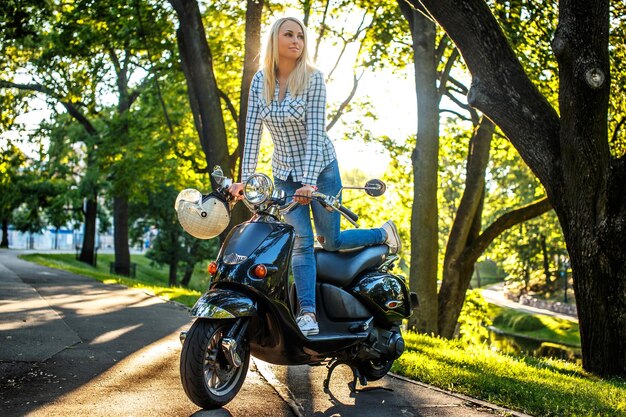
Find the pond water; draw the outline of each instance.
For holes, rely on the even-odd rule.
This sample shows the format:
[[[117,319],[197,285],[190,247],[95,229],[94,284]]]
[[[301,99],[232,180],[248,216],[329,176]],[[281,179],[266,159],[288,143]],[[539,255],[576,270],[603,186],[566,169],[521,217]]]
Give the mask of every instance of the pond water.
[[[581,351],[579,347],[565,345],[550,342],[528,337],[508,334],[492,326],[489,326],[489,343],[491,347],[501,352],[511,354],[522,354],[535,357],[550,357],[579,363],[582,358]]]

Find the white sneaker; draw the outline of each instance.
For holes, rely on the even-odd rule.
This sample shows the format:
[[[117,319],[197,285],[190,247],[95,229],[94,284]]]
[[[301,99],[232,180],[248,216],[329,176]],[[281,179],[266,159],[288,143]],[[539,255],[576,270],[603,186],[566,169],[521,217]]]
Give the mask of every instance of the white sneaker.
[[[303,335],[306,336],[315,335],[319,333],[319,328],[318,324],[313,317],[309,314],[301,314],[296,320],[299,328]]]
[[[401,249],[401,243],[397,229],[393,221],[390,220],[382,225],[382,229],[384,229],[387,235],[386,239],[384,243],[389,246],[390,250],[392,254],[398,253]]]

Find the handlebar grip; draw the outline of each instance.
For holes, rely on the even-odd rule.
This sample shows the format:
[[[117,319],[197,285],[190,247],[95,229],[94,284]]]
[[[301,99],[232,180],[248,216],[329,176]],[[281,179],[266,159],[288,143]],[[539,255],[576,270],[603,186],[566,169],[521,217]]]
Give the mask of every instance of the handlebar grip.
[[[342,205],[339,206],[339,211],[340,211],[344,214],[351,219],[356,222],[358,219],[359,218],[357,214],[356,214],[346,207]]]

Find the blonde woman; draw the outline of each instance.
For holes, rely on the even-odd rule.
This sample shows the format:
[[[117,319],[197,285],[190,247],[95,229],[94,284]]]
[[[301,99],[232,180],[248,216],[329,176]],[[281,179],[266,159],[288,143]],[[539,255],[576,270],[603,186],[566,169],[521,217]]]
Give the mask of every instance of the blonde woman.
[[[309,61],[306,28],[300,20],[288,16],[275,21],[266,42],[262,69],[255,74],[251,84],[246,122],[246,133],[241,175],[244,181],[256,171],[263,123],[269,131],[274,145],[272,165],[275,186],[301,204],[285,216],[285,220],[295,228],[295,239],[292,257],[292,268],[300,306],[300,313],[297,319],[298,326],[306,337],[320,332],[316,317],[315,291],[316,267],[313,249],[314,239],[311,217],[312,213],[318,240],[324,249],[331,251],[385,243],[393,254],[400,249],[400,242],[395,225],[389,220],[381,228],[340,231],[340,215],[336,212],[328,212],[318,202],[309,200],[314,190],[329,195],[336,195],[342,186],[334,147],[325,130],[326,89],[323,74]],[[242,188],[241,182],[231,185],[230,192],[237,197]]]

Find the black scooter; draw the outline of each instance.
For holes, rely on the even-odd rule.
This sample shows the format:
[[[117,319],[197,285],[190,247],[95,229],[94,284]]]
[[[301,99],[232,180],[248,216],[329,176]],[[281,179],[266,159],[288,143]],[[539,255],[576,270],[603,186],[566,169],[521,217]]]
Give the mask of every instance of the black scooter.
[[[250,355],[272,364],[293,365],[327,365],[329,369],[324,384],[326,392],[333,371],[338,364],[347,364],[353,371],[354,379],[349,385],[351,390],[356,390],[357,380],[361,385],[384,377],[405,348],[400,328],[402,320],[409,317],[417,302],[417,295],[408,291],[404,277],[390,273],[399,256],[389,254],[387,245],[370,246],[348,251],[329,252],[316,248],[317,274],[316,292],[317,318],[320,330],[318,335],[306,337],[300,332],[295,320],[298,309],[297,297],[290,272],[290,262],[294,238],[293,227],[281,221],[282,215],[297,204],[282,193],[274,190],[272,180],[263,174],[254,174],[244,185],[244,202],[253,213],[252,219],[233,228],[224,241],[216,261],[209,265],[211,280],[209,289],[197,302],[190,313],[196,318],[189,331],[181,333],[182,349],[180,364],[181,381],[187,395],[198,406],[208,409],[220,407],[231,401],[239,391],[246,377]],[[337,210],[355,226],[358,217],[340,203],[339,196],[328,196],[315,192],[312,197],[329,210]],[[384,194],[385,184],[379,180],[371,180],[363,187],[343,187],[365,190],[371,197]],[[212,194],[226,201],[231,198],[228,190],[231,180],[217,174],[213,176],[221,186]]]

